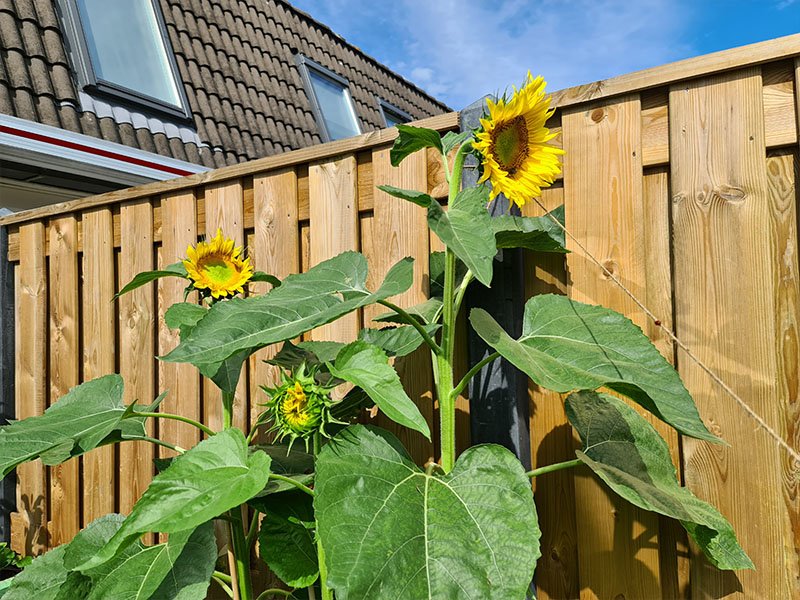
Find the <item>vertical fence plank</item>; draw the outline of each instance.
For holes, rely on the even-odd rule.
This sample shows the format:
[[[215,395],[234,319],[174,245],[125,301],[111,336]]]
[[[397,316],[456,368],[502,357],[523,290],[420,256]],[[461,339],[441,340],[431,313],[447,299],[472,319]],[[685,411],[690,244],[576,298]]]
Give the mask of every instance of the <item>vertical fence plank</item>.
[[[533,480],[537,508],[542,536],[541,541],[542,555],[537,566],[535,581],[540,600],[575,598],[579,596],[578,556],[575,506],[574,471],[561,471]],[[538,386],[529,380],[528,390],[530,401],[530,427],[531,463],[534,468],[573,459],[575,446],[572,429],[567,420],[561,395]],[[524,256],[525,300],[536,295],[551,293],[567,295],[566,258],[562,255],[527,251]],[[558,185],[543,191],[541,202],[547,210],[552,210],[563,204],[563,187]],[[527,203],[522,210],[524,216],[542,216],[542,210],[534,203]]]
[[[425,210],[409,202],[392,197],[380,190],[374,189],[374,212],[372,232],[373,260],[370,266],[371,290],[381,281],[390,267],[397,261],[407,256],[415,258],[413,286],[406,292],[390,300],[404,308],[427,300],[429,289],[428,274],[429,237]],[[428,421],[431,431],[435,429],[433,421],[434,416],[432,395],[433,379],[428,347],[424,347],[409,355],[397,360],[395,364],[409,396],[417,403],[424,418]],[[391,185],[405,189],[420,190],[427,189],[427,160],[424,152],[419,152],[407,157],[399,168],[391,167],[388,148],[380,148],[372,152],[374,181],[376,185]],[[433,456],[433,444],[417,433],[399,429],[381,415],[379,424],[390,429],[397,434],[414,459],[420,463],[426,461]],[[365,310],[365,315],[374,313]]]
[[[208,186],[205,191],[205,222],[206,238],[211,240],[219,228],[225,237],[232,238],[237,247],[244,245],[244,225],[243,192],[241,182],[237,180]],[[203,387],[203,404],[205,424],[215,430],[222,429],[222,409],[221,392],[213,382],[204,378]],[[246,362],[245,362],[235,394],[233,414],[233,424],[246,432],[249,413],[248,406]]]
[[[281,279],[300,271],[300,248],[297,194],[297,177],[293,168],[280,171],[256,175],[253,180],[254,226],[254,246],[249,250],[255,268],[271,274]],[[267,399],[259,388],[264,385],[273,386],[280,382],[280,369],[262,362],[275,355],[279,348],[279,344],[260,350],[251,357],[250,368],[251,427],[264,407],[258,405]],[[251,293],[265,293],[271,287],[265,283],[251,284]],[[264,434],[259,432],[259,439],[265,439]]]
[[[772,221],[776,234],[774,252],[777,262],[775,285],[776,292],[775,313],[776,340],[778,344],[777,367],[777,377],[780,397],[784,399],[784,404],[781,408],[782,430],[787,441],[795,450],[800,450],[800,370],[800,268],[798,253],[798,233],[800,212],[798,205],[799,194],[797,184],[800,173],[800,157],[796,149],[771,152],[767,158],[768,191]],[[784,544],[788,577],[792,597],[800,597],[800,473],[794,460],[782,451],[781,456],[781,477],[783,485],[783,499],[792,529],[785,531]]]
[[[776,376],[778,348],[775,315],[780,266],[775,251],[778,237],[767,190],[761,77],[759,69],[747,69],[673,87],[670,92],[670,142],[674,232],[676,328],[684,342],[778,432],[785,435],[781,417],[786,401]],[[692,592],[699,597],[718,597],[741,590],[747,598],[792,598],[792,570],[786,566],[797,559],[784,540],[791,540],[791,526],[783,500],[781,449],[765,435],[754,430],[754,425],[693,362],[679,352],[678,363],[682,377],[697,402],[702,416],[731,446],[714,445],[683,438],[686,484],[701,498],[712,503],[731,521],[745,550],[750,554],[757,570],[733,573],[717,570],[696,554],[692,563]]]
[[[55,402],[79,382],[79,310],[78,289],[77,222],[74,215],[51,219],[49,226],[50,336],[49,368],[50,372],[50,405]],[[79,461],[71,460],[50,468],[51,490],[51,504],[50,542],[53,547],[68,542],[80,530],[81,520],[79,477]]]
[[[186,255],[187,247],[197,242],[196,205],[194,192],[183,193],[163,197],[161,201],[161,226],[162,238],[161,255],[164,266],[178,261]],[[200,391],[200,378],[197,370],[193,365],[180,363],[160,362],[158,366],[159,384],[160,391],[169,391],[161,406],[160,410],[185,416],[197,420],[201,420]],[[186,280],[171,277],[159,279],[157,288],[158,308],[158,353],[163,356],[179,343],[179,332],[168,329],[164,321],[164,314],[173,304],[184,300]],[[195,445],[200,439],[199,431],[193,426],[173,420],[162,419],[158,424],[159,438],[187,449]],[[192,292],[186,302],[197,302],[197,294]],[[160,447],[159,452],[162,456],[172,455],[170,451]]]
[[[42,221],[21,225],[19,232],[20,262],[17,271],[18,280],[16,288],[16,387],[15,391],[16,418],[21,419],[42,414],[46,408],[47,388],[47,349],[48,319],[47,314],[48,292],[47,269],[45,251],[45,229]],[[12,515],[12,546],[17,552],[28,555],[41,552],[47,547],[48,495],[46,470],[39,460],[21,465],[17,469],[17,512]]]
[[[309,199],[310,235],[312,242],[310,249],[310,261],[311,267],[348,250],[359,250],[357,187],[357,165],[355,156],[349,155],[338,159],[310,164],[309,169]],[[360,328],[361,319],[357,311],[343,317],[334,322],[317,328],[312,333],[313,339],[345,342],[349,342],[355,339]]]
[[[85,212],[82,216],[83,264],[82,296],[83,300],[83,381],[87,381],[116,371],[115,355],[116,351],[115,303],[113,299],[116,290],[113,237],[113,225],[111,209],[105,207]],[[85,525],[99,517],[114,511],[115,465],[113,445],[94,449],[83,457],[83,516]]]
[[[125,382],[125,404],[137,401],[146,404],[152,401],[154,396],[154,295],[153,286],[145,285],[119,298],[119,336],[120,372]],[[140,272],[154,269],[154,263],[152,207],[148,199],[123,204],[120,209],[120,245],[118,274],[120,289]],[[127,514],[149,484],[153,474],[153,447],[148,442],[127,442],[119,445],[118,497],[119,511]],[[153,434],[153,426],[148,420],[147,426],[148,436]]]
[[[644,296],[645,268],[642,198],[641,127],[640,101],[638,96],[627,96],[587,107],[570,108],[564,112],[562,119],[565,156],[564,182],[567,228],[612,272],[639,297]],[[627,598],[660,598],[658,547],[651,542],[657,537],[658,519],[654,514],[634,507],[611,492],[585,471],[580,470],[576,480],[576,499],[579,563],[583,598],[613,598],[621,595]],[[570,296],[579,301],[602,305],[622,312],[639,325],[645,325],[643,316],[627,296],[578,250],[569,242],[575,252],[567,257],[571,281]],[[616,568],[608,569],[608,561],[613,559]]]
[[[671,257],[671,237],[669,179],[668,169],[662,167],[646,172],[643,180],[644,234],[646,275],[644,300],[647,307],[660,318],[664,326],[673,330],[673,291]],[[659,516],[659,559],[662,597],[685,598],[689,596],[689,550],[686,532],[678,522],[667,517]],[[665,358],[674,365],[674,350],[672,340],[648,318],[644,330]],[[680,461],[678,435],[673,429],[659,431],[668,443],[672,459],[680,478]]]

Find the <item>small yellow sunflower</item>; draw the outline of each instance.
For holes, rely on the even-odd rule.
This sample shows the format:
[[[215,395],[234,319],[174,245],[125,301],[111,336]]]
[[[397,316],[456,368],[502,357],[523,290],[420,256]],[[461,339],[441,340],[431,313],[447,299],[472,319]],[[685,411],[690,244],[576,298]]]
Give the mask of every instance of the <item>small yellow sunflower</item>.
[[[187,250],[187,259],[183,261],[188,275],[196,289],[205,289],[216,299],[228,296],[243,291],[243,287],[253,275],[253,269],[250,263],[250,258],[242,258],[242,248],[234,248],[234,240],[223,237],[222,232],[218,229],[216,236],[209,241],[200,241],[196,247],[189,246]]]
[[[545,123],[554,111],[549,108],[551,99],[545,95],[545,82],[540,75],[534,79],[529,72],[525,84],[519,89],[515,88],[510,100],[502,98],[495,102],[487,99],[488,117],[480,119],[481,127],[472,146],[483,155],[481,183],[488,179],[492,185],[490,200],[502,193],[512,202],[521,207],[530,199],[540,196],[542,188],[550,186],[561,171],[560,156],[564,151],[547,143],[558,134],[551,134]]]

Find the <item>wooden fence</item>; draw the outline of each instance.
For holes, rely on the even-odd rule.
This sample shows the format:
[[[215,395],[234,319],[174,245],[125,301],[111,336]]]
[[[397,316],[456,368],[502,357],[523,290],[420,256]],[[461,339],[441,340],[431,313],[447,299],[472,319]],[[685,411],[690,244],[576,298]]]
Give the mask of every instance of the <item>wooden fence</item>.
[[[800,100],[800,39],[799,35],[677,63],[554,94],[558,110],[552,120],[566,151],[563,180],[543,194],[548,209],[565,202],[568,230],[794,447],[800,449],[800,277],[798,273],[798,119]],[[176,261],[197,238],[219,228],[246,245],[257,268],[283,277],[348,249],[360,250],[369,258],[371,279],[378,281],[394,261],[406,255],[416,258],[415,284],[398,303],[415,304],[427,295],[427,253],[439,243],[428,237],[423,210],[373,189],[379,182],[446,195],[443,177],[436,157],[419,153],[394,170],[387,153],[395,132],[387,130],[167,182],[156,183],[5,217],[16,290],[16,404],[18,418],[39,414],[73,385],[108,372],[119,371],[126,379],[126,400],[149,400],[161,389],[171,390],[164,407],[215,424],[220,420],[218,394],[189,367],[149,359],[174,347],[177,337],[163,325],[163,312],[183,295],[179,282],[164,280],[110,303],[117,288],[138,272]],[[711,429],[732,444],[727,448],[680,438],[658,422],[653,422],[669,442],[680,476],[699,496],[713,503],[730,519],[758,570],[735,573],[715,571],[689,547],[679,525],[616,499],[586,471],[553,473],[534,482],[544,540],[537,576],[539,598],[635,599],[727,596],[774,599],[800,597],[800,467],[648,319],[627,296],[573,244],[569,258],[529,255],[526,259],[527,295],[554,291],[621,310],[642,327],[679,370]],[[18,511],[12,515],[13,546],[21,551],[37,551],[69,540],[82,525],[109,511],[128,511],[153,474],[151,448],[132,444],[93,451],[78,461],[47,469],[36,463],[19,468]],[[533,465],[571,459],[575,445],[559,395],[530,387]],[[249,363],[237,397],[236,422],[242,425],[254,419],[261,398],[258,386],[276,376],[261,360],[269,348]],[[434,427],[436,405],[429,391],[433,379],[425,355],[415,354],[399,365],[408,389]],[[375,314],[371,308],[313,332],[315,339],[347,340]],[[197,441],[192,429],[164,421],[158,435],[187,448]],[[438,450],[416,435],[403,440],[421,462]],[[469,444],[468,399],[460,399],[458,429],[462,446]],[[456,113],[429,119],[426,125],[443,131],[458,128]]]

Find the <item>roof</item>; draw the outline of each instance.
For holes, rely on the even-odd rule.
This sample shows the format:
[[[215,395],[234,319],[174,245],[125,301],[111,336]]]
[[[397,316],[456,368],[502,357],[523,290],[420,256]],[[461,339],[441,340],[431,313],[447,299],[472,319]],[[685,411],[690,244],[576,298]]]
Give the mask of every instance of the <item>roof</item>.
[[[363,132],[384,127],[376,95],[417,119],[447,112],[451,109],[347,42],[324,25],[282,0],[159,0],[192,115],[194,127],[171,123],[156,115],[140,114],[90,95],[76,87],[76,77],[69,58],[55,0],[0,0],[0,112],[210,167],[224,166],[322,142],[295,58],[297,51],[348,80]]]

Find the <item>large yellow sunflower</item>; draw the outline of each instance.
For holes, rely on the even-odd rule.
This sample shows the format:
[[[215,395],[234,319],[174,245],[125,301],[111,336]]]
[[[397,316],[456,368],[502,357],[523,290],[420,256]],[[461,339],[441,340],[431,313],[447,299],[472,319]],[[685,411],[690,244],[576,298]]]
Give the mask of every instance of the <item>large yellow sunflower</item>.
[[[551,134],[544,124],[554,111],[549,108],[551,99],[545,95],[545,82],[540,75],[534,79],[529,72],[525,84],[518,90],[515,86],[513,96],[508,100],[502,98],[495,102],[487,99],[488,117],[480,119],[481,127],[472,146],[483,155],[481,183],[488,179],[492,185],[490,200],[502,193],[519,207],[532,198],[540,196],[542,188],[550,186],[561,171],[560,156],[564,151],[547,143],[558,134]]]
[[[253,269],[250,263],[250,258],[242,258],[242,248],[235,248],[233,239],[223,237],[222,232],[218,229],[215,237],[209,241],[200,241],[195,248],[190,245],[187,250],[187,259],[183,261],[188,275],[196,289],[207,289],[214,298],[225,297],[243,291],[243,287],[253,275]]]

